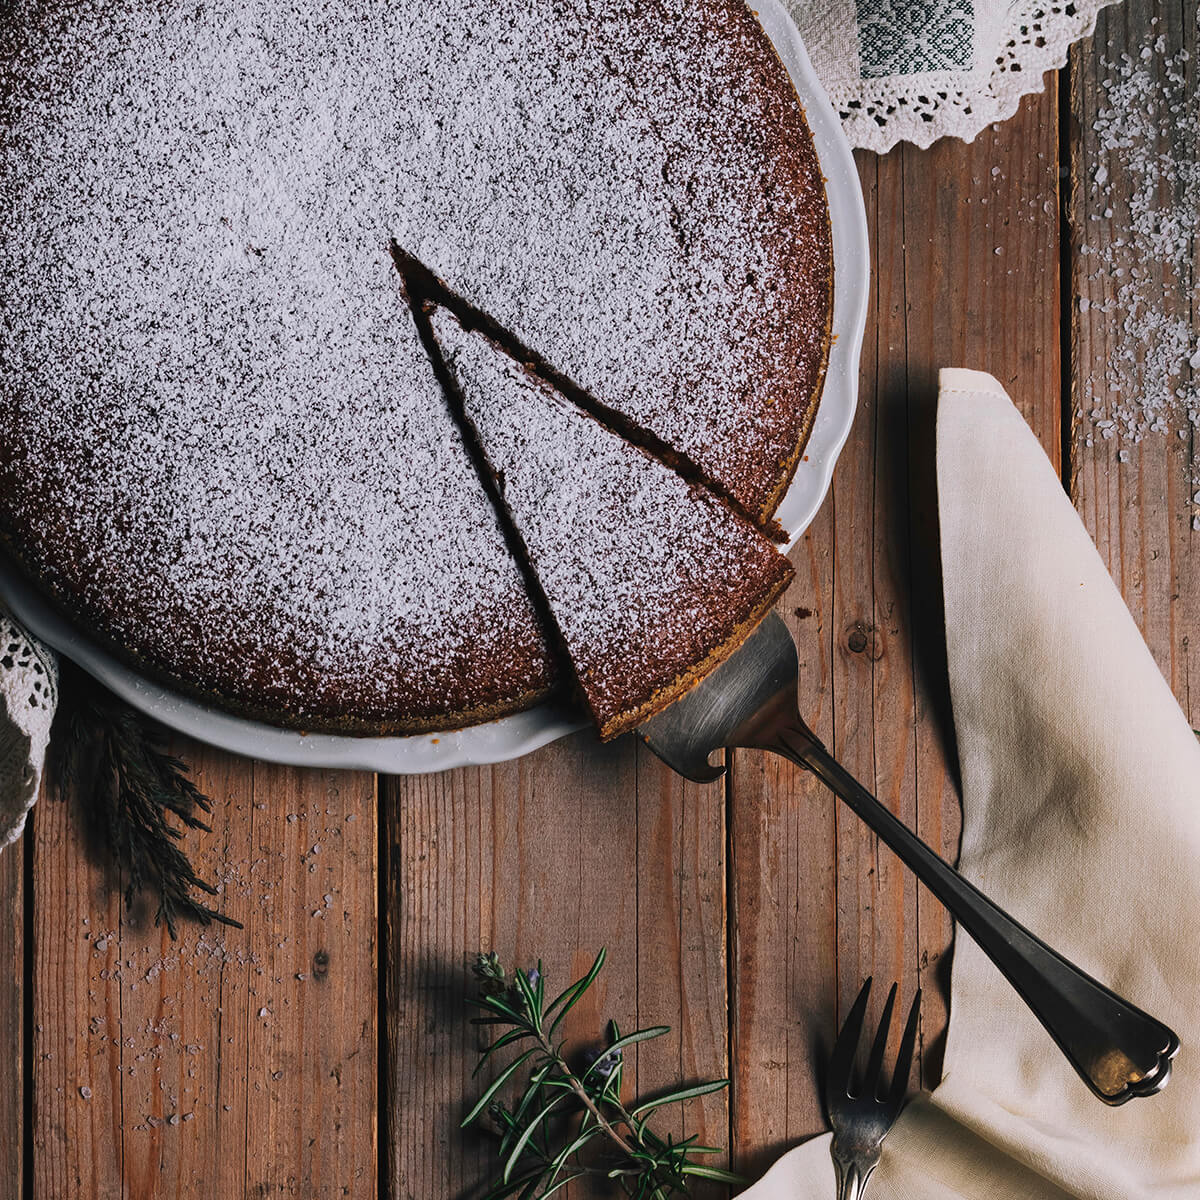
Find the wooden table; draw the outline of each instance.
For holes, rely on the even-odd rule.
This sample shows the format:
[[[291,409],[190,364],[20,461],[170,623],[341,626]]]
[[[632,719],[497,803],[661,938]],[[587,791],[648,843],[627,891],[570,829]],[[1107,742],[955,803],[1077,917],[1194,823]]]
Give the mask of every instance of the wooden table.
[[[216,804],[213,834],[186,840],[203,873],[222,882],[222,907],[245,922],[245,931],[187,928],[175,944],[142,913],[124,913],[116,885],[90,851],[74,799],[44,796],[22,844],[0,856],[0,894],[12,916],[1,929],[0,1053],[12,1074],[0,1097],[0,1195],[49,1198],[343,1196],[428,1200],[465,1196],[484,1173],[487,1145],[458,1129],[477,1034],[465,1023],[465,962],[478,947],[496,948],[509,964],[541,958],[563,984],[607,945],[610,963],[575,1029],[598,1031],[604,1018],[675,1026],[631,1063],[639,1087],[729,1073],[733,1087],[688,1109],[687,1127],[731,1148],[736,1167],[751,1175],[823,1123],[814,1088],[814,1062],[865,975],[927,988],[920,1048],[924,1084],[938,1080],[952,927],[941,909],[818,784],[780,761],[738,754],[726,786],[685,785],[629,740],[605,748],[581,734],[515,763],[410,780],[271,767],[182,742],[179,748]],[[996,374],[1053,458],[1179,699],[1200,724],[1200,558],[1190,502],[1193,437],[1086,443],[1090,427],[1070,414],[1126,337],[1113,319],[1072,299],[1099,287],[1078,251],[1098,202],[1118,206],[1133,184],[1092,142],[1105,54],[1136,53],[1154,33],[1195,52],[1195,7],[1132,1],[1102,15],[1095,44],[1075,48],[1069,70],[975,142],[859,157],[875,259],[859,414],[828,501],[794,555],[798,576],[782,607],[801,649],[803,713],[849,767],[936,847],[954,856],[959,819],[940,610],[933,461],[936,368],[963,364]],[[1100,202],[1086,184],[1099,161],[1109,167],[1115,198]],[[1167,304],[1187,312],[1189,279],[1168,293]]]

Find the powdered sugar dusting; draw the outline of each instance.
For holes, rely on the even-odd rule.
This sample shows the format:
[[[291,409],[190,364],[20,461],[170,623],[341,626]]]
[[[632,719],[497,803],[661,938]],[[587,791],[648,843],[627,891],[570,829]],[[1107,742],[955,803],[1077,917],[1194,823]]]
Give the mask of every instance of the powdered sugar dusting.
[[[519,696],[546,681],[537,628],[523,586],[418,339],[388,255],[381,189],[395,178],[374,160],[386,146],[390,89],[362,84],[362,56],[379,61],[378,31],[356,44],[349,10],[319,10],[312,20],[268,6],[218,5],[197,9],[90,10],[17,53],[11,70],[2,161],[6,282],[22,303],[6,307],[0,342],[10,386],[3,403],[11,524],[31,530],[24,553],[88,613],[107,615],[110,635],[155,662],[187,662],[190,676],[235,694],[243,671],[256,693],[291,700],[299,677],[315,681],[316,695],[299,694],[297,715],[347,707],[370,713],[440,703],[447,688],[455,705],[502,699],[471,678],[478,655],[495,661],[502,689]],[[45,43],[62,38],[59,58],[44,57]],[[48,497],[65,528],[45,520]]]
[[[739,1],[640,0],[603,6],[537,3],[471,5],[471,21],[436,4],[422,6],[417,20],[428,59],[414,71],[420,101],[405,111],[406,146],[421,148],[404,167],[413,184],[391,218],[398,242],[580,386],[684,454],[752,511],[757,511],[781,482],[781,464],[796,453],[823,362],[832,267],[824,190],[798,101],[766,41]],[[454,110],[469,143],[439,115]],[[448,57],[472,83],[439,69]],[[470,236],[446,238],[445,220]]]
[[[750,500],[770,491],[799,432],[823,347],[828,245],[821,189],[796,102],[742,4],[727,0],[643,2],[596,11],[564,0],[400,0],[283,6],[244,0],[190,4],[15,5],[0,32],[0,195],[6,304],[0,327],[6,386],[0,405],[0,473],[23,556],[119,643],[222,695],[295,703],[297,716],[516,701],[548,679],[536,621],[405,312],[385,247],[393,236],[606,402],[631,412]]]
[[[1080,250],[1085,277],[1078,302],[1080,313],[1104,313],[1119,328],[1102,378],[1093,381],[1076,416],[1092,422],[1086,443],[1117,438],[1134,443],[1152,435],[1186,435],[1200,420],[1200,398],[1195,371],[1200,362],[1200,346],[1191,311],[1194,306],[1194,238],[1200,217],[1200,94],[1189,81],[1189,52],[1168,53],[1165,36],[1154,34],[1138,53],[1103,63],[1102,102],[1092,124],[1100,161],[1084,163],[1084,183],[1090,215]]]
[[[477,333],[468,332],[445,310],[434,311],[434,329],[461,392],[466,417],[475,430],[588,697],[601,724],[641,702],[726,639],[790,570],[769,539],[715,498],[600,425]]]

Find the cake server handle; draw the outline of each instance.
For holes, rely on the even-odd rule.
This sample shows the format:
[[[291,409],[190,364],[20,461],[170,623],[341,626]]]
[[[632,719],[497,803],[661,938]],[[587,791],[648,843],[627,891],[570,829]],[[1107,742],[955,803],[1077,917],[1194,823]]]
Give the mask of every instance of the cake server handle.
[[[1120,1105],[1135,1097],[1151,1095],[1166,1086],[1180,1041],[1170,1028],[1128,1002],[1077,967],[1013,919],[925,844],[834,759],[797,713],[794,697],[784,692],[736,733],[732,745],[772,751],[811,771],[864,820],[934,894],[1015,988],[1094,1094],[1107,1105]]]

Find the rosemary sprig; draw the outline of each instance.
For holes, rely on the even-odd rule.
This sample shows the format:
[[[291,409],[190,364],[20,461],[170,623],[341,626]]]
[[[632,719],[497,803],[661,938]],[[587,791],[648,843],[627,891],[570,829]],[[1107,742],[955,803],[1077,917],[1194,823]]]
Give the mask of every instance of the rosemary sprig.
[[[211,801],[188,779],[186,765],[163,751],[164,733],[80,671],[64,666],[60,705],[52,738],[55,771],[61,783],[76,791],[93,826],[126,879],[125,903],[131,909],[138,894],[145,890],[157,894],[156,924],[165,923],[172,939],[177,936],[177,920],[188,917],[206,925],[213,921],[241,928],[240,923],[197,900],[194,891],[216,896],[216,888],[198,877],[179,843],[183,831],[169,820],[173,817],[187,829],[211,831],[197,813],[211,811]]]
[[[472,969],[480,987],[473,1002],[487,1013],[474,1023],[493,1027],[497,1035],[481,1056],[476,1075],[500,1052],[512,1047],[521,1051],[498,1072],[462,1121],[464,1127],[489,1116],[499,1137],[500,1177],[491,1184],[481,1200],[537,1200],[552,1196],[574,1180],[590,1176],[608,1178],[633,1200],[659,1200],[688,1195],[691,1181],[700,1178],[738,1185],[743,1180],[730,1172],[695,1161],[720,1149],[699,1145],[695,1137],[678,1140],[658,1135],[649,1125],[651,1115],[662,1107],[719,1091],[729,1084],[725,1079],[682,1087],[652,1098],[626,1103],[620,1095],[626,1048],[666,1034],[670,1028],[661,1025],[621,1036],[615,1023],[609,1023],[605,1048],[586,1055],[574,1066],[568,1061],[560,1035],[566,1016],[593,984],[607,957],[602,949],[588,973],[547,1004],[542,964],[508,978],[495,952],[478,954]]]

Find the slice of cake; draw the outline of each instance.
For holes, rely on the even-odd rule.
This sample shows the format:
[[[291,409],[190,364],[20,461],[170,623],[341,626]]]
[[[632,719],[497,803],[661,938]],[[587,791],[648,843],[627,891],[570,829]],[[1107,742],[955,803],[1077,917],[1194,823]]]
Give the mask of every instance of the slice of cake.
[[[603,738],[627,732],[678,697],[735,650],[771,606],[794,574],[790,564],[759,529],[735,513],[726,503],[605,427],[480,333],[465,328],[448,310],[431,305],[426,311],[447,371],[448,391],[487,468],[498,499],[545,602]]]

